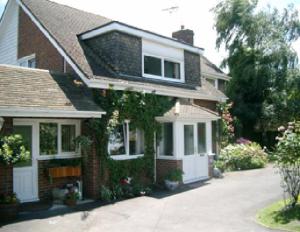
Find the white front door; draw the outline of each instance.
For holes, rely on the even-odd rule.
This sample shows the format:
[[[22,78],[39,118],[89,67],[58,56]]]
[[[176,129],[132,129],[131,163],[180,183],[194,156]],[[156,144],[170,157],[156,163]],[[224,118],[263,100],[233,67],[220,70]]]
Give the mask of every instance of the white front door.
[[[208,157],[206,151],[203,153],[200,151],[204,148],[201,147],[201,142],[204,141],[205,150],[207,145],[206,140],[206,132],[202,133],[202,128],[200,124],[193,123],[189,124],[183,124],[184,142],[184,146],[183,169],[184,173],[183,178],[183,183],[189,183],[198,181],[202,179],[206,179],[208,176]],[[203,141],[201,136],[205,136]],[[205,129],[205,123],[204,126]]]
[[[13,189],[17,196],[21,202],[30,202],[38,200],[38,188],[37,165],[36,152],[35,145],[36,139],[33,132],[34,124],[26,123],[14,123],[14,134],[19,134],[22,136],[26,149],[30,151],[30,155],[31,159],[29,161],[16,165],[13,170]]]

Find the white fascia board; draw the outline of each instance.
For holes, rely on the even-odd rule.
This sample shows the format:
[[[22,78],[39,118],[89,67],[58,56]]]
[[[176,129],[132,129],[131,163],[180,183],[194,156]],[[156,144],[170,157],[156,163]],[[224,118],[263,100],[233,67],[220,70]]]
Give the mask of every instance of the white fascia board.
[[[168,116],[156,117],[155,119],[159,122],[173,122],[177,121],[190,122],[206,122],[215,121],[221,119],[221,117],[213,115],[210,117],[201,117],[191,116],[187,117],[175,116]]]
[[[172,90],[166,89],[157,89],[154,87],[145,86],[141,86],[137,84],[117,83],[101,80],[92,80],[88,83],[90,88],[101,89],[109,89],[113,88],[115,90],[126,90],[140,92],[150,93],[154,93],[158,95],[174,97],[197,99],[216,101],[222,101],[226,100],[226,99],[214,97],[215,96],[209,96],[195,92],[186,91],[183,89],[176,89]]]
[[[69,56],[64,50],[57,42],[52,36],[43,26],[36,18],[27,7],[23,4],[21,0],[16,0],[16,1],[22,9],[29,17],[40,30],[50,42],[57,50],[62,57],[63,57],[84,82],[88,85],[89,80],[86,76],[78,67],[72,60]]]
[[[3,117],[25,117],[46,118],[101,118],[104,113],[105,115],[105,112],[88,111],[75,111],[55,110],[35,109],[15,108],[11,107],[11,108],[6,107],[4,108],[0,108],[0,116]]]
[[[215,79],[221,79],[227,81],[228,81],[232,78],[231,77],[224,74],[219,74],[204,72],[202,72],[202,75],[205,76]]]
[[[203,54],[203,50],[199,48],[191,46],[188,45],[171,39],[172,38],[167,38],[145,31],[135,28],[121,24],[118,22],[113,22],[98,28],[85,33],[80,36],[80,39],[85,40],[92,38],[111,31],[118,31],[133,35],[139,37],[152,41],[168,46],[186,50],[192,52],[199,54]]]

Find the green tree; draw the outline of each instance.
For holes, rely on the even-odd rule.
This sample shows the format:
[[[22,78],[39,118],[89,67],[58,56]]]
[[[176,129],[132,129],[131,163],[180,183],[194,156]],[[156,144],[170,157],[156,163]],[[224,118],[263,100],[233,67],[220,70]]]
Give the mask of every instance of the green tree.
[[[232,79],[227,90],[227,94],[234,103],[232,111],[233,115],[239,119],[242,127],[242,135],[253,139],[254,130],[263,133],[267,131],[273,131],[278,125],[288,121],[293,117],[298,116],[300,111],[295,110],[296,98],[300,99],[298,91],[293,92],[300,83],[297,68],[297,53],[293,50],[292,45],[299,37],[300,33],[300,24],[297,11],[291,6],[285,9],[281,12],[276,9],[257,10],[258,0],[226,0],[218,4],[214,10],[216,17],[215,27],[217,32],[217,48],[224,46],[228,52],[228,56],[223,62],[223,66],[228,66]]]

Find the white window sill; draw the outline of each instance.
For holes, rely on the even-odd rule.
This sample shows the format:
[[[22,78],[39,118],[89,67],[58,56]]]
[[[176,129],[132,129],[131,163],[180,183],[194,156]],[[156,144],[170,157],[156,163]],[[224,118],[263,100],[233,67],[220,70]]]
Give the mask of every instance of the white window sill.
[[[144,156],[143,154],[139,155],[122,155],[114,156],[110,156],[111,159],[116,160],[130,160],[140,158]]]
[[[46,160],[61,159],[70,159],[79,158],[82,156],[78,154],[64,154],[60,155],[41,155],[36,159],[42,161]]]
[[[151,75],[153,74],[148,74],[144,73],[143,76],[144,77],[146,78],[159,80],[171,82],[180,83],[184,83],[184,79],[180,78],[182,79],[170,78],[161,76]]]
[[[157,159],[160,160],[174,160],[175,161],[182,160],[182,159],[172,156],[158,156]]]

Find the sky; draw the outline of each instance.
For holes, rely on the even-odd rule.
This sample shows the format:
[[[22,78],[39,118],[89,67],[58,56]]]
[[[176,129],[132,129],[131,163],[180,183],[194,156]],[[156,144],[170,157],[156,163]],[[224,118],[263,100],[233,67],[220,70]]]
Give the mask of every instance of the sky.
[[[153,0],[149,1],[135,0],[53,0],[53,1],[80,9],[86,11],[94,13],[119,21],[144,29],[148,30],[167,36],[171,36],[172,32],[179,30],[182,24],[186,28],[194,30],[195,34],[195,45],[204,48],[205,50],[204,54],[213,62],[219,66],[221,62],[226,55],[226,52],[222,49],[218,51],[215,46],[216,37],[216,33],[214,29],[214,15],[211,9],[217,5],[220,0]],[[282,9],[292,2],[296,8],[300,10],[300,0],[260,0],[259,7],[263,8],[269,5]],[[0,0],[0,15],[1,15],[7,0]],[[171,13],[165,9],[176,6],[180,8],[178,10]],[[294,46],[300,57],[300,40]]]

